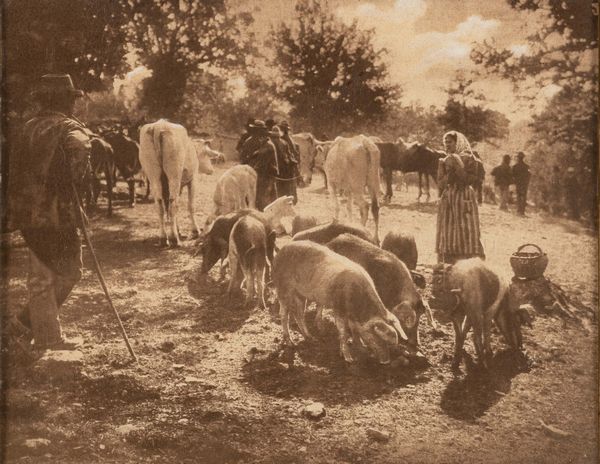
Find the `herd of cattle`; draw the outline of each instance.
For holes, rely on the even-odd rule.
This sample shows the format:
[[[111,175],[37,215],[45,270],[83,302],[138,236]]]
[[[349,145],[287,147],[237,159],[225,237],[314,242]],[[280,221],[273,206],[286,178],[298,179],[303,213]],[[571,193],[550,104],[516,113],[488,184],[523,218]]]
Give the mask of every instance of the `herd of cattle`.
[[[365,349],[381,363],[389,363],[393,352],[397,361],[405,365],[419,355],[419,319],[424,313],[432,327],[436,325],[428,304],[417,288],[425,286],[425,279],[416,270],[418,254],[414,236],[397,231],[389,232],[379,247],[378,213],[379,175],[380,165],[392,172],[395,160],[423,156],[415,171],[431,175],[422,159],[431,159],[431,165],[437,165],[440,154],[419,144],[385,143],[369,136],[339,137],[334,142],[319,142],[307,134],[297,136],[301,157],[301,172],[307,184],[313,169],[323,169],[335,207],[335,219],[320,226],[314,217],[296,214],[291,196],[281,196],[259,212],[255,207],[257,173],[248,165],[236,165],[225,171],[219,179],[213,197],[214,208],[201,232],[194,218],[194,196],[197,173],[213,174],[213,164],[220,156],[204,141],[194,143],[183,126],[160,120],[140,128],[139,156],[132,156],[137,143],[120,134],[120,142],[111,142],[113,158],[103,172],[114,176],[114,165],[128,182],[132,182],[134,172],[142,167],[158,209],[161,243],[177,246],[181,243],[177,220],[178,198],[184,186],[188,187],[189,209],[193,237],[197,238],[202,259],[200,274],[205,277],[220,259],[221,278],[225,277],[227,261],[230,275],[228,290],[230,297],[244,286],[248,305],[257,299],[259,306],[266,308],[265,286],[270,281],[277,296],[285,344],[293,345],[289,330],[290,313],[305,339],[313,339],[305,320],[307,303],[317,304],[316,328],[323,330],[323,309],[332,310],[339,336],[340,352],[346,361],[353,362],[356,351]],[[530,316],[512,301],[508,283],[480,259],[468,259],[451,266],[440,266],[435,270],[443,276],[437,290],[453,303],[448,309],[456,334],[453,366],[459,367],[466,333],[473,327],[473,339],[479,361],[486,366],[492,352],[490,340],[491,327],[494,322],[511,348],[518,352],[522,351],[521,324],[530,322]],[[346,194],[349,217],[353,200],[359,205],[362,227],[337,220],[339,207],[338,192]],[[281,220],[286,217],[292,217],[292,241],[279,248],[276,239],[285,230]],[[364,197],[365,188],[369,191],[375,224],[374,235],[365,229],[368,207]],[[312,157],[302,157],[302,142],[314,149]],[[165,216],[170,222],[169,235],[165,229]],[[131,204],[135,201],[133,187],[130,183]],[[116,146],[124,148],[117,154]]]

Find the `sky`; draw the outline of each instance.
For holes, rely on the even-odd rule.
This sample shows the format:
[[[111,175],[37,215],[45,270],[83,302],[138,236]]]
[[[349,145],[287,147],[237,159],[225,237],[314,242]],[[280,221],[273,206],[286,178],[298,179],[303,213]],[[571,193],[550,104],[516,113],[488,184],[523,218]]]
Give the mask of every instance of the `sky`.
[[[375,29],[375,44],[388,50],[387,61],[392,82],[402,85],[405,103],[419,102],[425,106],[444,106],[446,99],[445,90],[459,70],[467,72],[475,67],[469,57],[474,42],[492,41],[521,53],[527,53],[526,36],[539,27],[539,19],[533,14],[512,10],[504,0],[373,0],[369,1],[347,0],[329,0],[331,8],[340,19],[349,22],[357,18],[361,26]],[[478,81],[477,88],[487,97],[490,108],[501,111],[514,122],[527,118],[532,110],[519,106],[509,83],[496,79],[485,78]],[[265,38],[271,25],[292,18],[295,0],[241,0],[240,5],[253,11],[258,39]],[[537,106],[533,111],[541,109],[549,97],[559,89],[554,86],[537,89]]]

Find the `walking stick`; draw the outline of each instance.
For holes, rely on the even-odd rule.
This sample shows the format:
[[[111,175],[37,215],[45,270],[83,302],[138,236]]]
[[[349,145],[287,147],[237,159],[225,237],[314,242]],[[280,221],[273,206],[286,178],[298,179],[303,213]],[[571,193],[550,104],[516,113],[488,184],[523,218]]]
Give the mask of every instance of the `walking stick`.
[[[115,315],[119,325],[121,333],[128,349],[128,350],[135,362],[139,362],[131,346],[126,332],[118,312],[114,306],[111,298],[104,278],[87,230],[86,223],[86,216],[83,210],[81,201],[75,185],[72,183],[72,188],[76,199],[82,226],[82,229],[85,241],[91,253],[93,259],[94,267],[110,307]]]

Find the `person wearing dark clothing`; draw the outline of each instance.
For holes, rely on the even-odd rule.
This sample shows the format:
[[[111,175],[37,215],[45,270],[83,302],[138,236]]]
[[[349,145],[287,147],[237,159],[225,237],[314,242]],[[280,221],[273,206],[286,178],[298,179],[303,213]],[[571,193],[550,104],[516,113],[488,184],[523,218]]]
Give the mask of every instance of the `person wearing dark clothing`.
[[[253,135],[253,126],[255,121],[254,118],[248,118],[245,129],[245,132],[241,135],[239,140],[236,146],[236,152],[241,153],[242,148],[245,141]]]
[[[476,181],[473,187],[476,192],[477,200],[479,205],[482,205],[483,201],[483,186],[485,178],[485,168],[480,156],[477,151],[472,151],[472,152],[476,159],[477,176]]]
[[[283,134],[276,125],[269,133],[270,140],[275,147],[277,156],[277,164],[278,172],[276,186],[277,184],[277,196],[293,196],[295,205],[297,202],[296,181],[294,177],[294,169],[293,156],[287,143],[283,138]]]
[[[526,204],[528,187],[530,179],[530,175],[529,166],[523,160],[526,155],[522,152],[517,153],[517,162],[512,167],[512,174],[513,182],[516,186],[517,202],[517,214],[523,216],[525,215]]]
[[[581,184],[576,174],[574,167],[568,167],[564,182],[564,192],[569,219],[580,220],[580,214],[579,199],[581,195]]]
[[[508,210],[509,191],[509,187],[512,182],[512,171],[510,165],[511,158],[509,154],[504,155],[501,164],[493,168],[491,174],[494,178],[494,185],[499,189],[500,203],[499,210]]]
[[[23,126],[17,145],[18,160],[11,178],[16,180],[11,185],[9,200],[12,204],[11,217],[14,228],[19,229],[29,249],[28,306],[17,316],[17,320],[32,333],[35,350],[55,350],[74,349],[78,345],[63,336],[59,316],[59,310],[82,275],[82,252],[78,229],[81,225],[75,189],[82,193],[86,179],[90,173],[90,140],[84,126],[72,115],[76,99],[84,94],[75,88],[70,76],[66,74],[48,74],[41,77],[41,87],[33,94],[40,104],[41,111]]]
[[[255,153],[264,143],[268,138],[268,133],[265,124],[262,120],[256,120],[251,124],[249,126],[250,136],[244,141],[239,151],[241,164],[248,164],[252,166]]]
[[[266,121],[265,119],[265,124],[269,132],[270,131],[271,131],[276,124],[276,121],[273,119],[267,119]]]

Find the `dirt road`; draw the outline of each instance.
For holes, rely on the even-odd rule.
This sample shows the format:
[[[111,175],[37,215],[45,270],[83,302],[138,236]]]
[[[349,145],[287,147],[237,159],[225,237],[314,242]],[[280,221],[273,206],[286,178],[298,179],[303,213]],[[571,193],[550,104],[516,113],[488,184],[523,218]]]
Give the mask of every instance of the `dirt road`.
[[[93,220],[92,237],[115,300],[140,361],[131,365],[85,251],[85,274],[64,308],[62,319],[66,334],[84,336],[84,363],[80,377],[59,382],[36,376],[34,366],[10,365],[5,462],[35,463],[168,462],[213,463],[587,463],[597,462],[597,325],[587,330],[557,318],[542,315],[523,333],[530,363],[516,363],[496,335],[492,343],[497,353],[490,373],[465,368],[456,376],[449,367],[454,333],[439,311],[434,312],[442,330],[436,333],[421,320],[422,346],[430,365],[416,368],[383,368],[367,364],[346,366],[340,356],[333,322],[318,343],[300,343],[293,359],[277,352],[282,329],[268,312],[246,310],[240,301],[227,301],[215,268],[207,284],[192,282],[200,262],[189,239],[181,249],[159,249],[154,205],[138,204],[133,210],[126,207],[126,196],[120,196],[112,219],[105,218],[103,209]],[[574,222],[550,220],[534,212],[524,219],[485,204],[481,210],[483,241],[489,261],[510,271],[509,256],[522,243],[537,243],[549,254],[547,276],[585,303],[597,309],[596,237]],[[381,238],[390,229],[410,230],[416,237],[422,271],[434,263],[436,205],[416,203],[416,190],[397,192],[391,205],[381,210]],[[3,305],[13,310],[26,301],[27,252],[19,238],[11,237],[8,251],[10,280],[3,290]],[[326,221],[331,213],[320,177],[310,187],[300,190],[298,210]],[[208,211],[219,169],[212,177],[202,176],[197,210]],[[313,402],[323,403],[326,415],[318,420],[307,418],[302,409]],[[46,439],[32,448],[26,446],[27,439]],[[189,234],[188,220],[183,216],[182,230]]]

